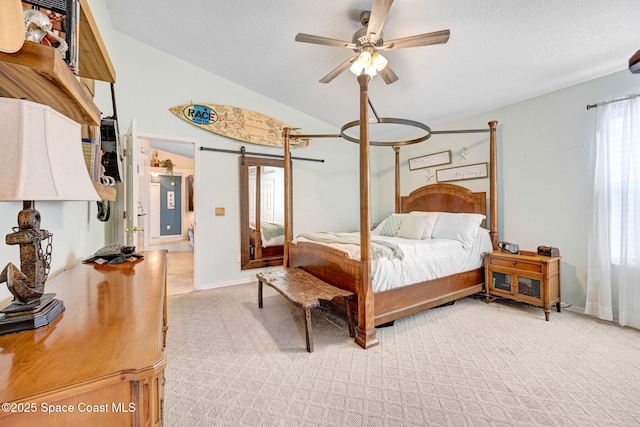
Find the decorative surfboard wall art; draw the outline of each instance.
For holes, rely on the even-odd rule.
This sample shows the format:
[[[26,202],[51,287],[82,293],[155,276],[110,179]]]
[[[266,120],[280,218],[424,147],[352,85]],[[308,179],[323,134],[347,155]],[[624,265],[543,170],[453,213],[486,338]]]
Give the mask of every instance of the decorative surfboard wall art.
[[[237,107],[217,104],[186,104],[173,107],[169,109],[176,116],[207,131],[240,141],[261,145],[283,147],[283,138],[282,131],[284,127],[291,127],[284,123],[266,115]],[[295,130],[291,131],[291,147],[302,148],[308,146],[309,140],[305,138],[299,139],[295,138],[295,134],[301,132]]]

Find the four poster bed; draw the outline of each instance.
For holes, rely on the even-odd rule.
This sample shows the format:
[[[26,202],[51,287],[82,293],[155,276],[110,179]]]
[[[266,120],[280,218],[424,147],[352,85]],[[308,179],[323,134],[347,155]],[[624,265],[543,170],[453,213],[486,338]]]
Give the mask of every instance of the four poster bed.
[[[480,292],[484,289],[484,272],[481,260],[466,271],[427,280],[411,281],[388,290],[376,291],[372,282],[372,267],[376,269],[376,262],[372,261],[369,198],[369,148],[368,125],[360,127],[360,199],[361,213],[358,258],[354,259],[343,250],[321,243],[300,239],[292,240],[292,202],[291,165],[289,149],[289,129],[284,129],[285,165],[285,231],[284,268],[299,268],[332,285],[353,292],[358,297],[353,309],[357,316],[356,342],[365,349],[378,344],[375,327],[428,308],[439,306],[469,295]],[[472,192],[466,188],[450,184],[434,184],[416,189],[404,198],[399,196],[399,147],[393,147],[396,153],[396,213],[407,213],[415,211],[466,214],[487,215],[486,192]],[[487,227],[484,246],[480,250],[489,251],[497,247],[497,180],[496,121],[491,121],[488,130],[490,137],[489,204],[488,221],[483,221],[482,226]],[[367,116],[367,91],[368,77],[363,74],[358,79],[361,89],[360,123],[369,123]]]

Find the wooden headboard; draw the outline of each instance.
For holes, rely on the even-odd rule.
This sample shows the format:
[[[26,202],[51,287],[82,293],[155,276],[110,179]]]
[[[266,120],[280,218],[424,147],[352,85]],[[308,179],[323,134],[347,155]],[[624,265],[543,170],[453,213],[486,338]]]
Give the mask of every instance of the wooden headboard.
[[[487,216],[486,205],[486,192],[473,192],[466,188],[451,184],[431,184],[419,188],[415,190],[408,195],[400,198],[400,213],[407,213],[413,211],[441,212],[464,213],[479,213]]]

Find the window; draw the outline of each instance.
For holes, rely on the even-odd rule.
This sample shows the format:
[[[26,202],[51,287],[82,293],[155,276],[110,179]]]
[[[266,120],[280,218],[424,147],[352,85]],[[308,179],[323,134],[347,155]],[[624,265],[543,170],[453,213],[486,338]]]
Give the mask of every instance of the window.
[[[640,170],[640,134],[633,126],[640,117],[633,121],[624,113],[628,113],[625,108],[617,108],[612,110],[612,115],[606,122],[608,137],[608,171],[610,202],[609,200],[610,213],[609,217],[611,262],[619,265],[621,261],[621,253],[639,237],[636,233],[640,228],[634,219],[640,212],[638,205],[638,195],[640,191],[636,184],[639,180],[638,174]],[[636,264],[638,254],[633,251],[626,251],[627,255],[632,255],[634,259],[628,259],[632,264]],[[640,110],[635,113],[640,114]]]

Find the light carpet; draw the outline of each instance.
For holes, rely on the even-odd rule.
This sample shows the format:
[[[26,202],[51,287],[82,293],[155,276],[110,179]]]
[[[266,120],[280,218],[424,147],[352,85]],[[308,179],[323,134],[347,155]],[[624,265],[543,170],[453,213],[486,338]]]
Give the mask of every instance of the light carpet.
[[[257,284],[248,284],[169,297],[168,308],[169,323],[164,413],[166,426],[566,426],[640,426],[640,332],[564,310],[561,314],[552,309],[550,321],[545,321],[543,309],[505,300],[487,303],[473,296],[457,301],[454,305],[432,309],[397,321],[393,327],[378,329],[379,346],[364,351],[349,336],[345,320],[319,311],[312,312],[314,353],[306,353],[303,313],[268,286],[264,290],[264,309],[257,308]]]

